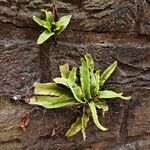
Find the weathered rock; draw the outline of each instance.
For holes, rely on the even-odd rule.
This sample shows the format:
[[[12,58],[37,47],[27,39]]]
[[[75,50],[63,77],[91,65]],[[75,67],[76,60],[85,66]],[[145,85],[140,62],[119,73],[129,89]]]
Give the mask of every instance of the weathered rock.
[[[150,20],[150,7],[149,2],[141,0],[136,1],[124,0],[105,0],[101,1],[93,0],[88,0],[84,1],[57,1],[56,4],[60,13],[60,14],[69,13],[73,13],[72,30],[80,30],[89,31],[100,32],[98,33],[107,32],[126,32],[131,34],[138,33],[146,35],[150,35],[150,26],[149,28]],[[0,14],[1,14],[0,18],[1,22],[14,24],[15,26],[30,27],[35,26],[32,20],[32,15],[40,15],[40,8],[52,8],[52,4],[51,1],[33,0],[15,1],[1,0],[0,7]]]
[[[140,34],[145,35],[150,35],[150,3],[148,0],[146,1],[141,1],[141,4],[139,5],[142,5],[142,12],[138,14],[140,14],[140,15],[139,19],[140,17],[139,23],[140,21]]]
[[[32,0],[0,0],[0,25],[1,29],[0,36],[0,74],[1,72],[0,81],[0,150],[33,149],[41,149],[45,150],[56,149],[79,149],[97,150],[101,149],[120,150],[133,149],[150,150],[149,132],[150,126],[150,101],[150,46],[149,42],[150,28],[150,4],[149,0],[105,0],[101,1],[93,0],[67,0],[57,1],[56,3],[60,16],[67,14],[73,15],[70,25],[62,34],[56,37],[57,45],[54,44],[52,40],[45,45],[37,47],[36,40],[41,30],[32,20],[33,15],[41,15],[40,8],[52,8],[52,1]],[[132,95],[132,101],[128,104],[115,101],[111,101],[109,114],[104,118],[100,115],[101,121],[105,126],[109,128],[108,132],[99,131],[91,120],[86,131],[87,135],[87,141],[82,141],[81,132],[69,140],[64,135],[80,113],[75,108],[66,109],[46,110],[40,107],[30,106],[20,101],[10,101],[9,96],[23,95],[30,90],[34,82],[38,81],[46,82],[59,75],[58,66],[67,62],[72,66],[78,66],[80,57],[88,52],[93,56],[96,63],[96,68],[103,70],[114,61],[118,60],[118,67],[106,84],[104,88],[114,89],[117,91],[123,91],[128,95]],[[23,132],[18,126],[20,119],[26,112],[30,112],[30,119],[27,126],[27,131]],[[6,99],[2,95],[8,96]]]
[[[1,98],[0,103],[0,142],[0,149],[30,149],[58,149],[58,148],[63,150],[64,148],[69,149],[73,149],[83,147],[97,141],[109,140],[113,143],[120,143],[119,137],[120,137],[119,133],[122,121],[122,118],[124,114],[124,110],[125,106],[119,106],[118,103],[111,105],[110,110],[110,115],[102,119],[101,114],[101,122],[110,129],[108,132],[103,132],[96,128],[94,124],[91,121],[88,125],[87,131],[87,140],[83,142],[82,138],[81,133],[70,139],[65,138],[65,132],[69,129],[70,125],[74,122],[79,114],[74,108],[67,109],[47,110],[42,108],[29,106],[23,102],[15,101],[16,102],[11,101],[7,98]],[[19,127],[19,122],[21,118],[25,112],[30,112],[30,119],[28,123],[26,132],[23,132]]]
[[[134,95],[135,95],[133,100],[129,108],[129,114],[127,124],[128,132],[128,136],[131,137],[135,137],[141,135],[148,135],[150,132],[150,114],[149,116],[150,108],[150,100],[149,102],[150,94],[150,88],[146,88],[148,89],[139,89],[135,90]]]
[[[10,26],[9,25],[10,28],[7,32],[7,27],[5,28],[2,26],[4,33],[2,32],[0,40],[0,49],[1,53],[0,58],[0,70],[1,74],[0,79],[0,96],[5,95],[22,95],[29,91],[31,87],[35,81],[39,81],[39,51],[35,43],[31,40],[26,38],[29,34],[30,30],[26,30],[23,33],[21,29],[17,29]],[[18,35],[23,37],[19,38]]]
[[[96,68],[103,70],[109,66],[113,61],[117,60],[118,62],[118,66],[117,70],[108,82],[110,86],[123,88],[127,89],[132,90],[137,87],[148,86],[150,85],[150,75],[149,77],[150,69],[150,45],[144,43],[148,40],[143,40],[144,44],[140,43],[138,44],[133,42],[126,39],[123,39],[118,42],[109,38],[108,38],[104,42],[104,37],[99,37],[99,35],[98,34],[86,35],[86,32],[84,35],[80,33],[76,32],[77,33],[67,35],[65,38],[69,40],[65,41],[58,38],[58,45],[56,46],[51,47],[51,61],[52,79],[55,77],[59,76],[59,68],[58,66],[68,62],[72,67],[73,65],[78,66],[80,63],[80,57],[84,55],[88,52],[88,53],[92,54],[93,57],[96,62]],[[112,37],[115,38],[115,35]],[[87,38],[90,36],[90,39]]]

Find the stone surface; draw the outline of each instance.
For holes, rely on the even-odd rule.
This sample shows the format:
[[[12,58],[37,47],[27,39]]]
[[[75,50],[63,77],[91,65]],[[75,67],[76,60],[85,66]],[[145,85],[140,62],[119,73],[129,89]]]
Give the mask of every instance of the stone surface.
[[[139,19],[140,25],[140,34],[146,35],[150,35],[150,3],[148,0],[146,1],[141,1],[141,4],[139,5],[142,5],[142,13],[140,15],[140,21]]]
[[[86,34],[86,32],[82,38],[82,36],[80,37],[80,33],[75,33],[79,36],[75,37],[75,34],[66,36],[66,39],[71,39],[71,41],[69,40],[65,41],[61,41],[61,39],[58,39],[58,45],[51,48],[51,60],[52,78],[56,77],[59,75],[58,66],[67,62],[72,66],[74,65],[77,66],[80,62],[80,57],[82,57],[86,52],[91,53],[94,59],[97,63],[96,64],[96,68],[99,68],[103,70],[107,67],[114,61],[117,60],[119,64],[118,63],[118,68],[116,72],[115,73],[112,84],[120,85],[123,87],[131,89],[131,88],[144,86],[148,86],[150,83],[149,69],[150,67],[150,45],[144,43],[148,40],[143,41],[143,43],[137,45],[137,43],[127,41],[121,40],[118,42],[114,40],[113,42],[112,39],[107,39],[107,41],[103,41],[104,38],[100,37],[99,39],[96,39],[98,35],[93,34],[93,38],[95,38],[95,40],[91,41],[91,39],[87,39]],[[86,39],[86,42],[82,43],[81,41],[85,41],[83,40]],[[111,78],[110,81],[108,82],[111,82]],[[80,39],[80,41],[77,40]],[[73,42],[72,40],[73,37]]]
[[[32,40],[25,38],[29,36],[26,34],[29,34],[30,30],[26,30],[23,33],[21,29],[17,29],[12,27],[10,27],[9,31],[7,30],[7,26],[5,27],[2,26],[4,33],[2,32],[0,39],[0,49],[1,53],[0,58],[0,66],[1,64],[0,70],[1,74],[0,79],[0,95],[20,95],[24,94],[28,91],[29,91],[31,87],[35,81],[39,81],[39,69],[40,71],[39,64],[39,51],[35,44]],[[10,30],[14,30],[12,31],[10,31]]]
[[[141,135],[148,135],[150,132],[150,114],[149,116],[150,108],[150,103],[149,99],[150,95],[150,88],[146,89],[148,90],[140,89],[135,90],[134,99],[131,104],[129,108],[129,115],[127,123],[128,132],[128,136],[132,137],[135,136],[135,137]],[[141,100],[142,98],[142,102]]]
[[[88,125],[87,132],[87,140],[83,142],[82,138],[81,133],[70,139],[65,138],[65,133],[69,128],[71,124],[75,121],[79,113],[76,109],[70,108],[66,109],[48,110],[42,108],[29,106],[23,102],[15,101],[11,101],[7,98],[1,98],[0,103],[0,149],[5,149],[9,150],[16,149],[42,149],[46,150],[47,149],[68,149],[83,148],[92,143],[98,141],[108,140],[112,143],[119,143],[119,137],[120,137],[119,133],[121,125],[124,112],[125,105],[119,106],[120,103],[112,104],[110,108],[110,115],[109,115],[102,119],[101,114],[101,121],[109,128],[109,132],[103,132],[99,131],[91,121]],[[27,126],[27,129],[24,133],[19,127],[19,121],[26,111],[30,113],[30,119]]]
[[[52,8],[52,1],[44,0],[0,0],[0,25],[1,29],[0,36],[0,111],[0,150],[5,150],[28,149],[26,150],[39,149],[47,150],[54,149],[100,150],[127,150],[129,149],[150,150],[149,132],[150,126],[150,66],[150,4],[149,0],[71,0],[61,0],[56,2],[60,16],[67,14],[73,15],[70,25],[63,33],[56,37],[57,45],[51,40],[44,45],[38,46],[35,41],[42,30],[32,20],[32,16],[36,15],[40,16],[40,8]],[[31,89],[34,82],[46,82],[59,75],[58,66],[67,62],[72,66],[79,66],[79,58],[88,52],[93,56],[96,63],[96,68],[103,70],[114,61],[118,60],[118,67],[106,84],[104,88],[113,89],[117,91],[122,91],[128,95],[132,95],[132,100],[129,104],[117,101],[109,101],[110,110],[104,119],[101,115],[101,111],[99,114],[102,123],[109,128],[109,132],[102,132],[97,129],[91,120],[86,131],[87,135],[86,141],[82,141],[81,133],[70,139],[65,138],[65,133],[69,128],[81,111],[73,108],[66,109],[46,110],[41,107],[30,106],[21,101],[13,101],[8,98],[11,96],[23,95]],[[30,112],[30,119],[28,123],[26,132],[24,132],[18,127],[21,118],[25,112]]]
[[[78,1],[56,1],[56,5],[61,15],[65,13],[73,13],[72,29],[77,30],[81,30],[88,31],[101,32],[99,33],[106,32],[126,32],[132,34],[137,34],[137,33],[146,35],[150,35],[150,5],[148,1],[144,0],[104,0],[100,1],[94,0],[86,0],[81,1],[77,0]],[[52,4],[51,1],[34,0],[12,1],[5,0],[1,0],[0,7],[0,21],[4,23],[8,23],[12,24],[16,26],[27,27],[31,27],[35,26],[32,20],[32,15],[40,15],[40,8],[52,8]]]

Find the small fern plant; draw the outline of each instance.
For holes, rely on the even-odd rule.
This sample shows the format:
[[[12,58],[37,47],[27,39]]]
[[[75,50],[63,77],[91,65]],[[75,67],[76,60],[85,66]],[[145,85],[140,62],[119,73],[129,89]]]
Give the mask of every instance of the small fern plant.
[[[55,35],[56,34],[60,34],[68,25],[72,16],[71,15],[67,15],[62,17],[57,21],[56,22],[53,14],[51,11],[48,11],[43,9],[40,11],[44,12],[45,16],[46,16],[46,20],[43,20],[35,16],[33,16],[33,20],[40,26],[41,26],[45,29],[44,31],[39,37],[37,41],[38,44],[42,44],[43,43],[51,37]]]
[[[66,134],[67,138],[74,135],[81,130],[83,135],[83,139],[87,138],[86,137],[85,133],[85,129],[90,118],[91,117],[92,117],[95,124],[100,130],[104,131],[108,130],[104,126],[100,124],[97,113],[97,109],[102,109],[103,113],[109,110],[109,108],[107,104],[107,100],[113,98],[119,98],[124,100],[128,100],[132,97],[128,96],[128,97],[123,96],[123,93],[119,93],[109,90],[102,90],[102,87],[106,81],[115,69],[117,65],[116,61],[113,63],[102,73],[101,74],[99,70],[95,71],[94,70],[94,62],[90,54],[86,54],[80,61],[81,61],[81,66],[79,67],[80,79],[77,78],[77,69],[78,68],[74,67],[70,70],[69,69],[69,65],[67,64],[60,66],[60,69],[61,77],[60,77],[53,79],[54,83],[37,83],[33,86],[35,86],[34,97],[33,95],[30,99],[30,104],[39,105],[49,109],[62,107],[69,106],[79,106],[83,108],[82,116],[78,117],[75,123],[73,123],[71,127]],[[63,85],[64,86],[59,86],[59,85]]]

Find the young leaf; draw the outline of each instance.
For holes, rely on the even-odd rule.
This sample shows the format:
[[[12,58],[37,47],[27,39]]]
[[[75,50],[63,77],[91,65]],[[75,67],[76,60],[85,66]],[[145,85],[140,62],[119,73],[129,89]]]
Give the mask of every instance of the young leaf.
[[[56,27],[60,27],[61,25],[61,27],[58,33],[59,34],[66,28],[69,23],[72,16],[73,15],[66,15],[68,16],[64,16],[60,18],[58,22],[56,22]]]
[[[96,86],[94,90],[95,90],[95,94],[97,95],[99,91],[100,86],[99,85],[100,72],[100,70],[97,70],[95,74]]]
[[[59,34],[59,29],[60,31],[62,27],[63,29],[63,25],[57,24],[56,23],[56,28],[54,29],[55,33],[57,30]]]
[[[116,98],[120,98],[126,100],[130,100],[131,98],[131,96],[126,96],[128,97],[123,96],[122,97],[123,93],[117,93],[113,91],[109,90],[103,90],[105,91],[100,91],[99,94],[99,98],[101,99],[105,99]]]
[[[77,79],[76,74],[76,67],[73,67],[71,71],[70,72],[69,76],[68,77],[69,82],[70,80],[70,83],[75,83],[76,79]]]
[[[83,94],[86,100],[89,100],[91,98],[90,91],[90,75],[88,65],[86,61],[82,58],[81,57],[81,61],[80,74],[81,85],[83,93]]]
[[[86,137],[85,133],[85,129],[87,126],[87,124],[90,118],[89,114],[90,112],[90,110],[84,106],[83,110],[82,121],[82,131],[84,141]]]
[[[71,128],[67,131],[66,136],[69,137],[73,136],[74,135],[81,130],[82,122],[82,121],[81,117],[78,117],[75,123],[72,124]]]
[[[91,72],[91,90],[90,88],[92,96],[94,97],[98,94],[99,90],[99,84],[100,72],[98,69],[95,74]]]
[[[69,97],[72,96],[69,90],[59,87],[57,84],[53,83],[35,83],[34,86],[35,87],[34,90],[34,94],[37,95],[45,95],[58,96],[62,96],[64,95],[68,97],[69,95]]]
[[[57,108],[61,107],[68,106],[76,105],[77,103],[77,101],[73,98],[65,97],[59,96],[61,97],[47,96],[32,96],[30,99],[30,100],[29,104],[38,105],[42,106],[49,109]]]
[[[71,90],[74,97],[78,102],[83,103],[85,103],[81,100],[83,100],[83,94],[81,88],[74,83],[73,85],[68,79],[68,83],[70,90]]]
[[[61,77],[63,78],[54,78],[53,81],[58,84],[61,84],[68,87],[68,79]]]
[[[92,56],[90,54],[86,54],[85,57],[87,63],[90,70],[93,71],[94,71],[94,62]]]
[[[65,64],[60,66],[59,68],[61,73],[61,77],[66,78],[68,78],[69,74],[70,74],[69,67],[68,63]]]
[[[47,30],[45,30],[39,37],[37,43],[40,44],[44,43],[44,42],[52,36],[54,35],[54,32],[51,32]]]
[[[39,25],[45,28],[49,31],[51,31],[51,27],[52,27],[50,23],[47,21],[45,21],[35,16],[33,16],[33,20]]]
[[[103,131],[109,130],[108,129],[102,126],[99,122],[97,113],[96,109],[95,104],[92,100],[89,104],[89,105],[93,119],[94,122],[97,127]]]
[[[49,11],[42,9],[43,10],[40,10],[44,12],[46,17],[46,21],[50,22],[48,23],[54,22],[54,20],[53,15],[51,11]]]
[[[101,82],[99,83],[101,87],[102,86],[103,86],[106,81],[113,72],[117,66],[117,61],[116,61],[108,67],[102,74],[99,81]]]

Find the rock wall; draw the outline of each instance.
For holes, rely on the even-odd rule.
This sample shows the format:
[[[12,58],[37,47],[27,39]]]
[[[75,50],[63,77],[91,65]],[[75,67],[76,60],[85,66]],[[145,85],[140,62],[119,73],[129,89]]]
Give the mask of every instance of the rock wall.
[[[1,29],[0,36],[0,93],[0,150],[16,150],[25,149],[30,150],[37,149],[41,150],[60,149],[68,149],[101,150],[126,150],[131,149],[150,150],[150,56],[150,0],[69,0],[56,1],[56,5],[60,16],[71,13],[73,17],[69,26],[61,35],[57,36],[57,47],[51,40],[44,45],[38,46],[35,41],[42,30],[32,21],[32,15],[40,15],[40,8],[52,8],[52,3],[47,0],[0,0],[0,25]],[[91,54],[96,62],[96,68],[104,69],[116,59],[119,65],[117,69],[107,83],[106,87],[110,89],[114,89],[118,91],[123,91],[129,95],[132,95],[132,100],[129,104],[116,101],[110,103],[110,110],[105,119],[101,116],[103,124],[109,128],[109,132],[101,132],[94,126],[92,120],[89,124],[87,130],[87,140],[83,142],[81,134],[77,134],[74,138],[67,139],[64,134],[76,118],[78,111],[73,109],[67,109],[45,110],[45,108],[29,106],[21,101],[12,101],[9,97],[23,95],[30,90],[34,82],[44,82],[50,80],[59,75],[58,66],[68,61],[69,64],[77,66],[79,62],[79,58],[88,52]],[[30,118],[26,132],[22,132],[18,127],[20,119],[25,112],[30,112]]]

